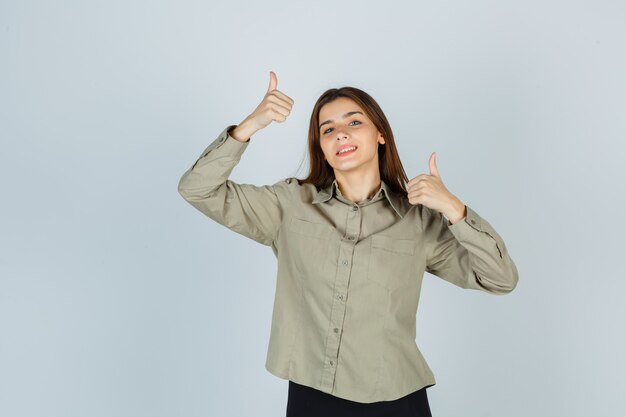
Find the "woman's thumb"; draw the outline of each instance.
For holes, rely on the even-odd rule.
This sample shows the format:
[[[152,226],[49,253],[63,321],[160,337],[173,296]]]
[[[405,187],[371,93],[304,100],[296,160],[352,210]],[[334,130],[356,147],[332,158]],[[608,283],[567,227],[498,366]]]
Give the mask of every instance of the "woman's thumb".
[[[269,86],[267,91],[268,93],[273,90],[277,88],[277,85],[278,83],[276,74],[272,71],[270,71],[270,79]]]

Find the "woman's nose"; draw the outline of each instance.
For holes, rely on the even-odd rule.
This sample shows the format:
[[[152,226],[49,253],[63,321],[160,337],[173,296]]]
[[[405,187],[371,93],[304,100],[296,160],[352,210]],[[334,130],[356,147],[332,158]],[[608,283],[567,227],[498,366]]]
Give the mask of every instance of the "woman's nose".
[[[348,137],[347,134],[342,131],[337,131],[336,136],[337,140],[344,139]]]

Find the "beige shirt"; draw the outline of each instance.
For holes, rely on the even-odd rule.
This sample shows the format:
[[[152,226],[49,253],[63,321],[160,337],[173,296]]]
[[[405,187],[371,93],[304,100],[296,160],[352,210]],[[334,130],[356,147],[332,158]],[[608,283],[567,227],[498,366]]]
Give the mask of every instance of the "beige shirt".
[[[250,142],[240,142],[228,135],[229,124],[180,178],[178,190],[186,201],[210,218],[233,231],[272,248],[278,262],[276,286],[270,337],[265,366],[270,373],[342,398],[363,403],[397,399],[423,387],[435,385],[435,378],[416,344],[416,316],[424,270],[462,288],[475,289],[495,294],[506,294],[514,289],[518,281],[518,272],[501,237],[489,223],[468,206],[466,218],[452,225],[440,213],[420,204],[410,205],[406,196],[395,193],[383,182],[374,197],[358,204],[342,196],[335,181],[329,188],[318,191],[312,184],[299,185],[295,178],[289,177],[270,185],[239,184],[228,179]]]

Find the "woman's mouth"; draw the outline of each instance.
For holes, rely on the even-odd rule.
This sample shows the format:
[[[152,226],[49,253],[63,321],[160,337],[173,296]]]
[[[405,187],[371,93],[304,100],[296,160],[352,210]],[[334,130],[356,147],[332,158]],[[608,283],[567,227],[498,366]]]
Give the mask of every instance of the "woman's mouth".
[[[357,148],[358,147],[354,146],[352,147],[342,149],[340,152],[339,151],[336,155],[340,157],[345,156],[351,154],[355,152]]]

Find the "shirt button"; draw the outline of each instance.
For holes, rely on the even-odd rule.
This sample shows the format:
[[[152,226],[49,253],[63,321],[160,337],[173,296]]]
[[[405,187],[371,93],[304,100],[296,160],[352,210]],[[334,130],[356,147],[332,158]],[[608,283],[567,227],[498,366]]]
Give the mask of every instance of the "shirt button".
[[[354,236],[349,236],[348,239],[350,240],[354,240]]]
[[[338,328],[334,328],[334,332],[337,333],[338,333]]]
[[[344,265],[348,265],[348,261],[347,260],[343,260],[345,261],[342,261],[343,266]]]
[[[330,361],[330,365],[333,366],[334,364],[334,363],[331,359]]]
[[[337,297],[341,300],[343,300],[343,295],[341,294]]]
[[[356,211],[359,209],[357,207],[353,206],[352,209],[352,211]]]
[[[475,224],[475,220],[473,219],[471,219],[471,223],[474,224]]]

